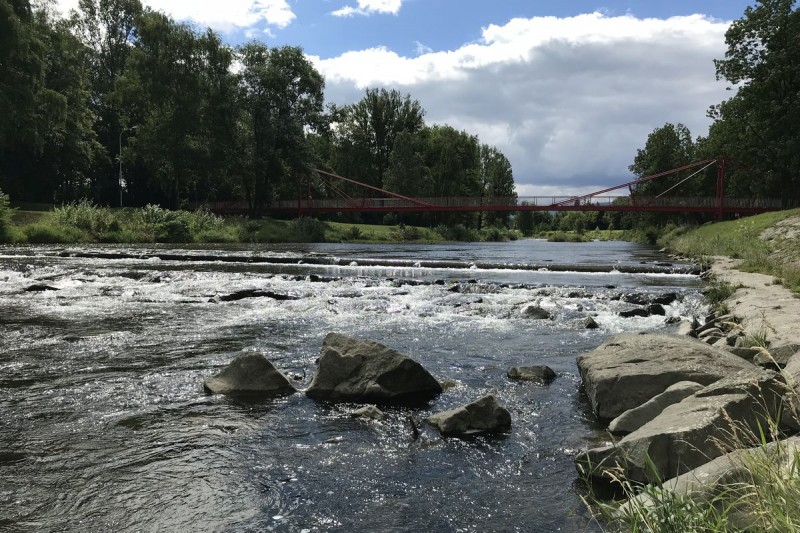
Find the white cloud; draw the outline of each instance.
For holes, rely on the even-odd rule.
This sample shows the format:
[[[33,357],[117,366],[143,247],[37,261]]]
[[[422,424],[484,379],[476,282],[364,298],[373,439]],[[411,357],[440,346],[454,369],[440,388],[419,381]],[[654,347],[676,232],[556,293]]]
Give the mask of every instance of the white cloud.
[[[331,15],[339,17],[351,17],[356,15],[365,16],[373,14],[390,14],[397,15],[402,7],[403,0],[357,0],[357,7],[351,6],[345,6],[332,12]]]
[[[143,4],[155,10],[162,11],[177,20],[191,20],[202,26],[207,26],[222,32],[231,32],[237,30],[251,30],[265,23],[269,26],[281,29],[289,25],[296,17],[286,0],[237,0],[213,1],[181,0],[143,0]],[[65,13],[72,9],[77,8],[78,0],[57,0],[59,10]]]
[[[499,147],[510,159],[520,189],[546,192],[598,189],[630,180],[627,167],[652,130],[670,121],[685,123],[695,136],[705,134],[709,121],[704,114],[709,106],[731,96],[715,78],[713,59],[725,56],[724,34],[729,24],[698,15],[665,19],[638,19],[630,15],[613,17],[595,13],[566,18],[541,17],[511,20],[506,24],[484,27],[481,40],[455,50],[405,57],[383,47],[351,52],[329,59],[311,58],[326,78],[328,100],[340,104],[358,100],[366,87],[390,87],[409,93],[423,104],[428,123],[446,123],[480,136],[482,142]]]

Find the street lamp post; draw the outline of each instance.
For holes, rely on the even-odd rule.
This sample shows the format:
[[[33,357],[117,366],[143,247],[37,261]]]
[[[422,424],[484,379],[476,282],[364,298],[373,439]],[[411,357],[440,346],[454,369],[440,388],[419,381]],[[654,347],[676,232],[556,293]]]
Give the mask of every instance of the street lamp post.
[[[138,126],[133,126],[128,128],[124,128],[120,131],[119,138],[119,150],[118,154],[119,168],[119,177],[118,181],[120,197],[120,201],[119,203],[120,209],[123,205],[123,181],[122,158],[122,138],[123,134],[127,131],[131,131],[135,130]]]

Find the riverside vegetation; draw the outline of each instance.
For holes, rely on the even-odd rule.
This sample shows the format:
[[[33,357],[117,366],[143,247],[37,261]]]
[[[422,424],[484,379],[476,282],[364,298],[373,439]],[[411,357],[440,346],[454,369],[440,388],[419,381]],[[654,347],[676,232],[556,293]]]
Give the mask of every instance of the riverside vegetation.
[[[731,423],[731,430],[716,443],[722,450],[741,450],[725,455],[702,467],[702,473],[692,471],[669,480],[659,473],[655,465],[656,457],[647,454],[645,460],[649,467],[648,484],[629,479],[623,474],[628,468],[624,463],[617,473],[610,473],[611,480],[624,504],[597,493],[589,478],[595,473],[588,469],[583,470],[589,489],[585,501],[605,527],[613,531],[658,532],[800,531],[800,446],[796,434],[797,424],[786,424],[787,417],[796,416],[798,389],[797,356],[779,363],[771,354],[769,327],[756,331],[739,332],[742,338],[741,348],[757,351],[767,365],[779,369],[778,377],[787,384],[784,411],[768,416],[760,423],[747,427],[741,422]],[[774,282],[800,294],[800,209],[766,214],[692,228],[669,227],[664,229],[658,242],[672,251],[711,264],[718,255],[736,258],[739,270],[774,276]],[[720,313],[736,313],[736,305],[731,298],[739,287],[713,278],[706,293],[709,304]],[[742,327],[732,319],[729,324],[735,329]],[[709,478],[716,481],[707,486]]]
[[[152,204],[141,208],[113,209],[97,206],[86,200],[66,204],[47,211],[14,210],[10,206],[8,196],[0,193],[0,242],[40,244],[56,243],[247,243],[294,242],[385,242],[504,241],[518,239],[518,233],[513,230],[494,226],[478,230],[459,224],[429,228],[402,224],[384,225],[355,224],[318,220],[307,216],[291,220],[265,219],[251,219],[244,217],[220,217],[204,209],[193,211],[171,211]]]

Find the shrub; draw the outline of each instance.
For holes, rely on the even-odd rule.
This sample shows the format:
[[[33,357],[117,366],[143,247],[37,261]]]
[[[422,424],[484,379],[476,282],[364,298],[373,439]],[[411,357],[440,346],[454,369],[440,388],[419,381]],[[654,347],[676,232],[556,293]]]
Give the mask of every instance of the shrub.
[[[359,227],[355,226],[351,226],[345,234],[344,237],[348,240],[357,240],[362,238],[362,233]]]
[[[308,217],[301,217],[292,221],[292,227],[295,232],[299,242],[325,242],[325,227],[324,223],[316,219]]]
[[[56,223],[63,226],[71,226],[97,237],[109,231],[119,231],[120,225],[112,213],[109,208],[97,206],[85,199],[78,202],[73,202],[54,209],[52,215],[53,218]]]
[[[73,227],[66,227],[45,223],[36,223],[26,226],[23,230],[24,237],[27,242],[35,244],[45,244],[60,243],[81,242],[89,240],[85,233]]]
[[[0,190],[0,242],[8,242],[12,240],[12,220],[13,210],[10,206],[10,198]]]
[[[401,225],[393,229],[392,233],[394,238],[401,241],[414,241],[420,239],[420,233],[418,227],[412,226]]]
[[[177,243],[189,243],[193,241],[192,235],[187,220],[177,217],[175,219],[156,225],[156,239],[158,242]]]
[[[482,231],[482,240],[490,242],[500,242],[506,240],[506,236],[504,232],[500,229],[496,227],[490,227]]]
[[[475,231],[466,227],[462,224],[456,224],[452,226],[447,226],[441,225],[436,228],[436,230],[445,240],[464,242],[474,242],[479,240]]]

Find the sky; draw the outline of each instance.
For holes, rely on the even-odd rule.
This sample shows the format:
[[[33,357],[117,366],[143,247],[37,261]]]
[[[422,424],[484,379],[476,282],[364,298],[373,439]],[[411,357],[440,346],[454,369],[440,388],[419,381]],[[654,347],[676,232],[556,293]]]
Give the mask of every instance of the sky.
[[[269,46],[299,45],[326,79],[326,102],[346,105],[362,98],[366,88],[395,89],[421,102],[427,124],[446,124],[479,136],[480,142],[497,147],[509,158],[520,196],[546,196],[583,194],[631,180],[628,168],[650,132],[668,122],[685,124],[695,137],[708,133],[707,109],[732,95],[724,81],[716,81],[713,59],[725,58],[724,32],[754,0],[216,0],[143,0],[144,4],[201,28],[212,27],[232,46],[256,39]],[[57,0],[62,10],[74,7],[78,0]]]

